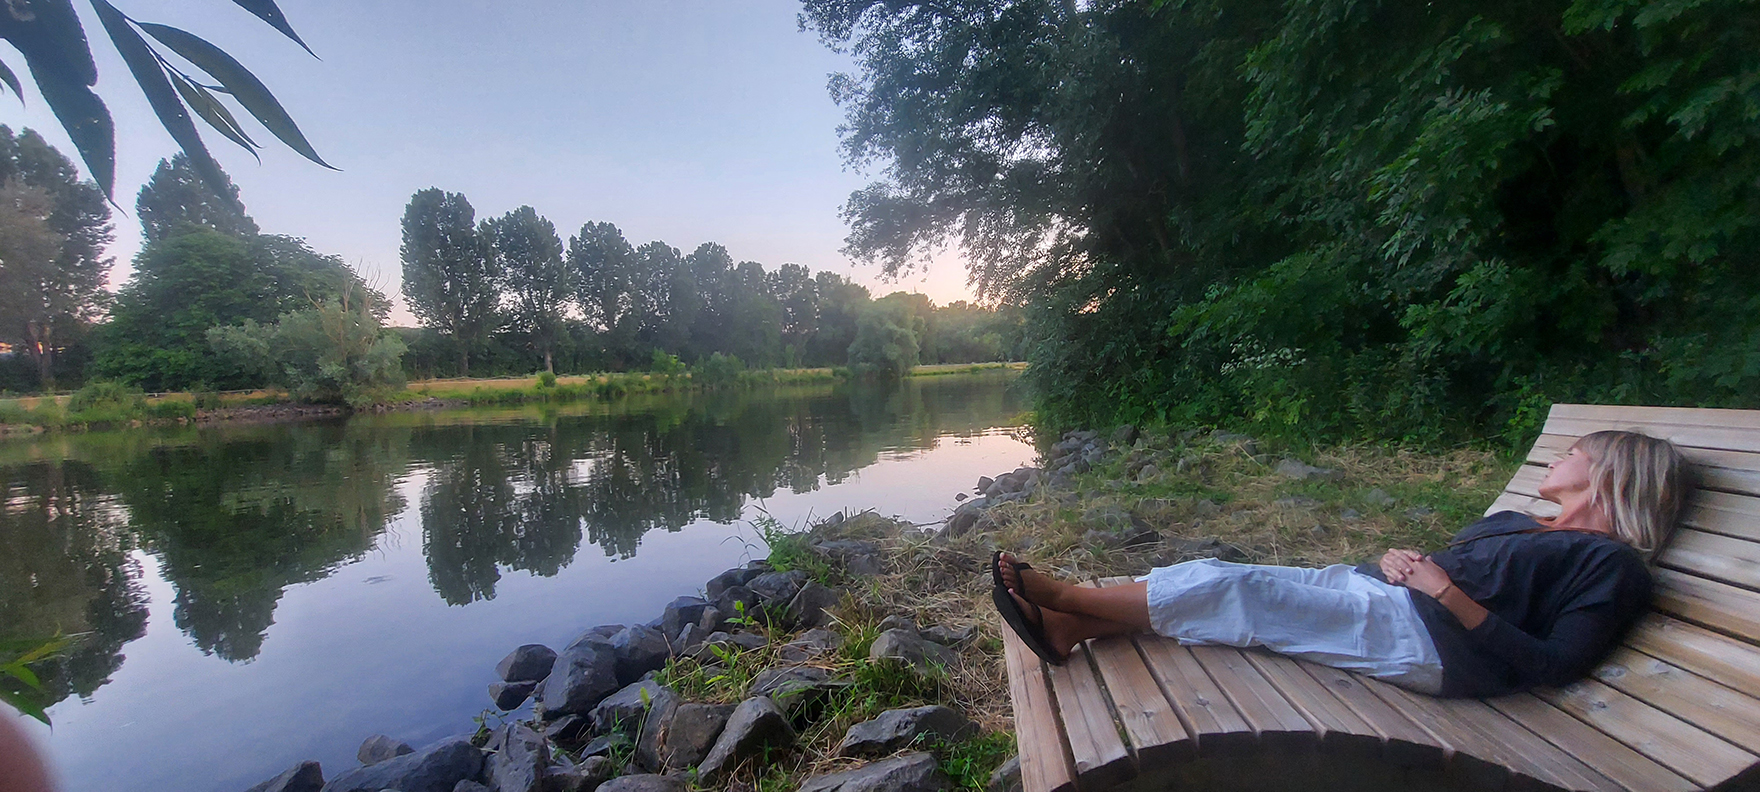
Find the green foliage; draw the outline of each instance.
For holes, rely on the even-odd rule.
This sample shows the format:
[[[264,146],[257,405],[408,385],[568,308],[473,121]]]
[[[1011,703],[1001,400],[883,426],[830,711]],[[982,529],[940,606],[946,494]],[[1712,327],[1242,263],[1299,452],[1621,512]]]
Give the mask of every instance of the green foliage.
[[[547,389],[556,387],[557,381],[556,375],[550,371],[540,372],[537,378],[537,386],[541,388]]]
[[[931,747],[939,759],[942,771],[948,775],[956,789],[987,790],[991,774],[1016,752],[1015,734],[1008,732],[990,732],[962,742],[940,743]]]
[[[860,373],[888,379],[903,378],[919,361],[920,317],[913,315],[907,305],[896,302],[890,304],[878,303],[862,314],[858,321],[856,335],[848,350],[849,366]]]
[[[230,184],[209,154],[191,119],[192,114],[233,142],[253,153],[259,148],[216,94],[229,96],[288,147],[320,165],[325,165],[269,90],[231,56],[203,39],[176,28],[133,20],[103,0],[94,0],[93,7],[106,33],[164,127],[217,195],[225,195]],[[92,89],[98,77],[83,25],[69,0],[33,0],[0,19],[0,35],[22,55],[46,102],[77,146],[91,174],[107,197],[114,191],[114,127],[104,102]],[[233,0],[303,48],[305,45],[272,0]],[[7,87],[17,93],[20,88],[10,69],[0,63]],[[165,56],[173,53],[200,72],[193,75]],[[157,50],[140,33],[145,32],[166,50]]]
[[[145,240],[150,242],[164,239],[186,231],[189,226],[208,227],[228,236],[249,237],[260,232],[253,219],[246,213],[237,188],[225,174],[221,173],[226,190],[218,192],[196,172],[186,155],[178,153],[169,160],[162,160],[147,183],[139,191],[135,206]]]
[[[684,373],[687,367],[681,362],[677,356],[656,348],[652,353],[648,369],[652,373],[665,376],[673,376]]]
[[[803,22],[858,58],[858,73],[834,79],[833,94],[848,110],[844,144],[851,163],[886,162],[885,179],[851,196],[849,253],[901,272],[948,240],[958,239],[980,293],[1026,304],[1031,374],[1048,422],[1225,424],[1292,438],[1376,437],[1432,444],[1488,436],[1513,445],[1532,432],[1542,405],[1565,400],[1730,406],[1760,405],[1760,275],[1748,264],[1760,254],[1760,131],[1760,15],[1738,0],[1680,4],[1664,0],[1467,4],[1316,2],[980,2],[953,8],[807,0]]]
[[[475,211],[464,195],[428,188],[414,193],[402,219],[403,292],[410,310],[422,322],[452,337],[458,352],[459,376],[468,376],[471,347],[479,344],[501,323],[498,261],[483,238],[496,228],[486,223],[480,232],[475,220]]]
[[[30,666],[50,660],[64,653],[70,645],[72,639],[67,636],[59,636],[49,641],[17,651],[0,647],[0,680],[14,680],[27,690],[19,690],[10,684],[0,684],[0,700],[46,725],[50,725],[50,719],[42,705],[29,693],[42,691],[43,686],[37,674]]]
[[[693,382],[703,387],[722,387],[737,384],[746,370],[745,364],[739,357],[716,352],[697,365],[691,373]]]
[[[813,551],[810,544],[811,536],[806,530],[791,530],[768,514],[762,514],[751,522],[768,549],[767,561],[778,571],[800,570],[808,574],[810,578],[828,587],[840,585],[842,581],[836,570],[822,557]]]
[[[259,325],[249,319],[242,325],[209,329],[208,339],[218,353],[237,362],[240,367],[261,369],[265,378],[286,388],[297,401],[345,404],[356,409],[382,403],[404,385],[400,359],[405,346],[395,335],[384,332],[377,317],[361,303],[351,304],[346,293],[340,298],[308,309],[284,314],[275,325]]]

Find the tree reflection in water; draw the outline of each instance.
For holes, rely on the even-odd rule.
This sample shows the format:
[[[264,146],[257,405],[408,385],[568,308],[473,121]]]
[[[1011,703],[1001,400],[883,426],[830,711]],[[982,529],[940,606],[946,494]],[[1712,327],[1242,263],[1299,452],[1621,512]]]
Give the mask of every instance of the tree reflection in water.
[[[93,633],[47,680],[47,696],[88,695],[121,663],[120,646],[142,634],[146,616],[139,569],[128,557],[136,546],[152,553],[175,591],[173,621],[203,651],[233,662],[259,654],[283,592],[290,585],[317,580],[370,551],[389,522],[407,507],[396,486],[407,474],[422,482],[418,511],[430,583],[444,601],[455,606],[492,598],[505,569],[554,576],[578,555],[583,538],[611,557],[631,558],[651,530],[677,531],[698,520],[736,522],[749,498],[767,498],[782,488],[799,494],[837,483],[892,451],[925,448],[942,436],[986,430],[1020,410],[1019,401],[993,378],[941,377],[884,386],[836,386],[780,393],[752,390],[666,396],[549,410],[363,416],[345,423],[99,434],[0,449],[0,480],[8,489],[0,524],[0,640],[26,639],[59,631]]]

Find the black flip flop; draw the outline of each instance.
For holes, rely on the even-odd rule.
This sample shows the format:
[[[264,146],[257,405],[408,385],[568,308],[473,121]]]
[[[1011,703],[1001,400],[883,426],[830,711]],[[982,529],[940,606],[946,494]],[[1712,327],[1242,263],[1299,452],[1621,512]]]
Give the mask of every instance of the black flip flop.
[[[993,554],[990,564],[990,570],[992,573],[994,586],[1001,588],[1006,588],[1006,584],[1003,579],[1000,569],[1000,557],[1003,551],[997,549]],[[1014,564],[1017,571],[1034,569],[1026,562],[1017,560]]]
[[[1026,603],[1039,612],[1040,624],[1035,624],[1028,621],[1024,612],[1009,591],[1000,584],[993,588],[993,601],[998,611],[1018,637],[1044,662],[1054,665],[1062,665],[1067,658],[1058,656],[1049,646],[1042,627],[1044,615],[1042,609],[1034,603]]]

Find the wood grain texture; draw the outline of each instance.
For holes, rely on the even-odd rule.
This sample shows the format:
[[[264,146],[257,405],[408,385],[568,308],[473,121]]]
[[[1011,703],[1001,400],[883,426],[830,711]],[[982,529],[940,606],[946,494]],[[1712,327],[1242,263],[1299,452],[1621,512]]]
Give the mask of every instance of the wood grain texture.
[[[1084,790],[1102,789],[1126,780],[1135,774],[1135,767],[1112,714],[1109,701],[1104,694],[1092,667],[1085,647],[1078,646],[1064,664],[1047,667],[1047,671],[1073,759],[1078,787]]]
[[[1133,638],[1145,662],[1167,699],[1173,704],[1188,732],[1195,738],[1199,755],[1206,756],[1241,753],[1253,750],[1257,744],[1256,733],[1211,679],[1187,648],[1168,638],[1150,635],[1141,635]]]
[[[1595,680],[1584,680],[1561,689],[1537,691],[1536,695],[1642,754],[1699,784],[1709,787],[1728,779],[1753,765],[1758,757],[1718,737]]]
[[[1003,631],[1004,652],[1015,719],[1017,746],[1021,757],[1023,792],[1073,792],[1076,788],[1074,766],[1039,659],[1006,627]]]
[[[1686,792],[1699,788],[1693,782],[1673,772],[1600,731],[1530,694],[1525,693],[1486,700],[1487,704],[1625,789],[1646,792]]]

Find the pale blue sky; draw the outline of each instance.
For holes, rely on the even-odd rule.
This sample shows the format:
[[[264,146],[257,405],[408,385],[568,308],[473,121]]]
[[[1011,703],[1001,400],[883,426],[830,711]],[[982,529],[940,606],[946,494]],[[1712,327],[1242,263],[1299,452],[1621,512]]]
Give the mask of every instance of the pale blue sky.
[[[703,241],[721,242],[737,260],[756,260],[770,270],[787,261],[842,272],[876,291],[922,291],[939,303],[969,298],[963,268],[950,256],[927,273],[883,284],[875,267],[852,264],[838,252],[846,231],[837,209],[868,177],[843,169],[835,130],[842,116],[825,91],[827,76],[851,65],[796,25],[796,0],[728,0],[593,2],[484,2],[473,0],[280,0],[280,6],[321,59],[317,60],[227,0],[112,0],[133,18],[180,27],[226,48],[272,88],[324,158],[343,172],[326,171],[277,144],[265,145],[261,162],[204,127],[208,145],[242,189],[247,208],[265,231],[303,236],[321,252],[341,255],[387,292],[398,288],[400,217],[411,193],[430,186],[466,193],[481,218],[529,203],[555,223],[564,239],[588,220],[615,222],[634,245],[659,238],[687,252]],[[84,2],[77,1],[99,63],[99,89],[118,124],[116,197],[129,216],[117,215],[117,284],[140,242],[133,197],[160,159],[176,152]],[[29,84],[24,109],[10,96],[0,100],[0,122],[37,129],[71,157],[74,150]],[[23,76],[22,57],[2,47],[0,57]],[[273,137],[247,121],[260,144]]]

